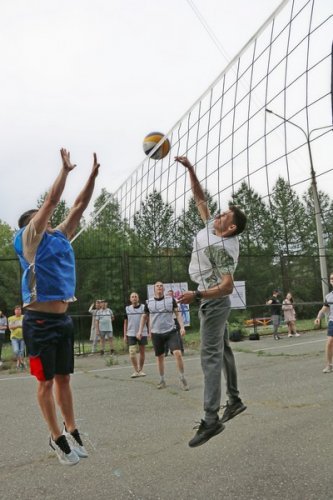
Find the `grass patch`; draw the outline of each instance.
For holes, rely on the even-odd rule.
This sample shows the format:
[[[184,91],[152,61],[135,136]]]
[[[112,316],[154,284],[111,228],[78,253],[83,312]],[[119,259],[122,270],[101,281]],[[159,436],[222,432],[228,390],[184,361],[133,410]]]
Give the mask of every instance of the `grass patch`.
[[[106,367],[107,366],[112,366],[119,365],[119,360],[117,356],[113,355],[111,356],[105,360]]]

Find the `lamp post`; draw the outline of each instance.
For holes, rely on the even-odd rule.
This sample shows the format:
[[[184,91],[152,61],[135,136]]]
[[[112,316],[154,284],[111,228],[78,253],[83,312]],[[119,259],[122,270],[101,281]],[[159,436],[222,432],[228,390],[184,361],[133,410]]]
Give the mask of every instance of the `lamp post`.
[[[314,203],[316,227],[318,246],[319,253],[320,273],[321,279],[323,300],[324,300],[329,291],[327,265],[326,250],[323,235],[323,230],[320,212],[320,208],[318,192],[315,173],[313,163],[312,153],[310,139],[311,133],[318,130],[330,128],[333,130],[331,125],[323,127],[316,128],[312,130],[307,134],[304,129],[295,123],[278,114],[273,111],[266,108],[265,111],[276,116],[284,122],[288,123],[299,129],[304,135],[306,139],[308,149],[311,173],[311,185]]]

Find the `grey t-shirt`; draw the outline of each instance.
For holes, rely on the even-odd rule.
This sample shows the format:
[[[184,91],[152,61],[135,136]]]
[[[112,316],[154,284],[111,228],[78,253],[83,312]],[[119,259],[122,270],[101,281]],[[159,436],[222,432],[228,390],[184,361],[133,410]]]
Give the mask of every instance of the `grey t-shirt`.
[[[111,332],[113,331],[112,324],[112,319],[113,313],[111,309],[107,308],[105,309],[101,309],[97,311],[96,317],[96,321],[98,321],[99,325],[99,330],[102,331],[107,331]]]
[[[158,298],[154,297],[148,300],[145,308],[145,312],[149,314],[151,331],[154,334],[161,334],[169,332],[175,329],[175,325],[173,316],[174,310],[178,308],[176,301],[170,296]]]
[[[143,304],[139,304],[136,308],[132,305],[126,306],[126,314],[125,318],[127,319],[127,336],[135,337],[140,327],[141,316],[145,311],[145,307]],[[147,336],[147,326],[145,325],[142,331],[142,336]]]

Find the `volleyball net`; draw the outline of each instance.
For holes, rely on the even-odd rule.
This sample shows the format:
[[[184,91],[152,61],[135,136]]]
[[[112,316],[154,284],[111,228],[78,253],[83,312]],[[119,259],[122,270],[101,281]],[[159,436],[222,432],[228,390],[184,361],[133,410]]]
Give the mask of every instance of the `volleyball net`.
[[[91,290],[99,290],[98,295],[117,301],[120,309],[133,289],[146,296],[146,286],[158,279],[170,283],[190,282],[187,272],[193,237],[202,225],[193,200],[188,175],[183,166],[174,161],[174,157],[186,155],[195,167],[196,173],[206,192],[211,212],[226,208],[230,202],[238,205],[248,214],[248,228],[240,237],[240,259],[235,278],[246,283],[247,306],[255,308],[263,304],[274,288],[280,288],[282,292],[293,291],[298,300],[305,303],[322,299],[323,290],[327,288],[327,272],[321,268],[324,261],[329,272],[333,268],[332,249],[333,231],[333,202],[330,192],[333,181],[332,104],[332,47],[333,17],[330,2],[319,0],[285,0],[221,73],[207,90],[177,122],[166,135],[171,145],[170,154],[158,162],[146,156],[125,182],[112,194],[104,190],[96,203],[91,222],[74,243],[78,264],[78,285],[87,302],[93,298]],[[318,239],[318,223],[322,230],[322,240]]]

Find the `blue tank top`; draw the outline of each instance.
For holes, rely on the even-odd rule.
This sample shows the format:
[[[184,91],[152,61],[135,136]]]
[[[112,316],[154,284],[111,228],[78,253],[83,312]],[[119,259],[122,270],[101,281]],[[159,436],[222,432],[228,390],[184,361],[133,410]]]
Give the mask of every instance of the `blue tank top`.
[[[74,252],[70,243],[64,234],[58,230],[52,233],[45,232],[37,248],[34,263],[30,264],[27,262],[23,255],[22,235],[25,228],[21,228],[14,238],[14,247],[20,261],[23,270],[22,283],[22,296],[24,305],[35,301],[39,302],[43,302],[55,300],[62,300],[67,301],[74,297],[75,289],[75,265]]]

